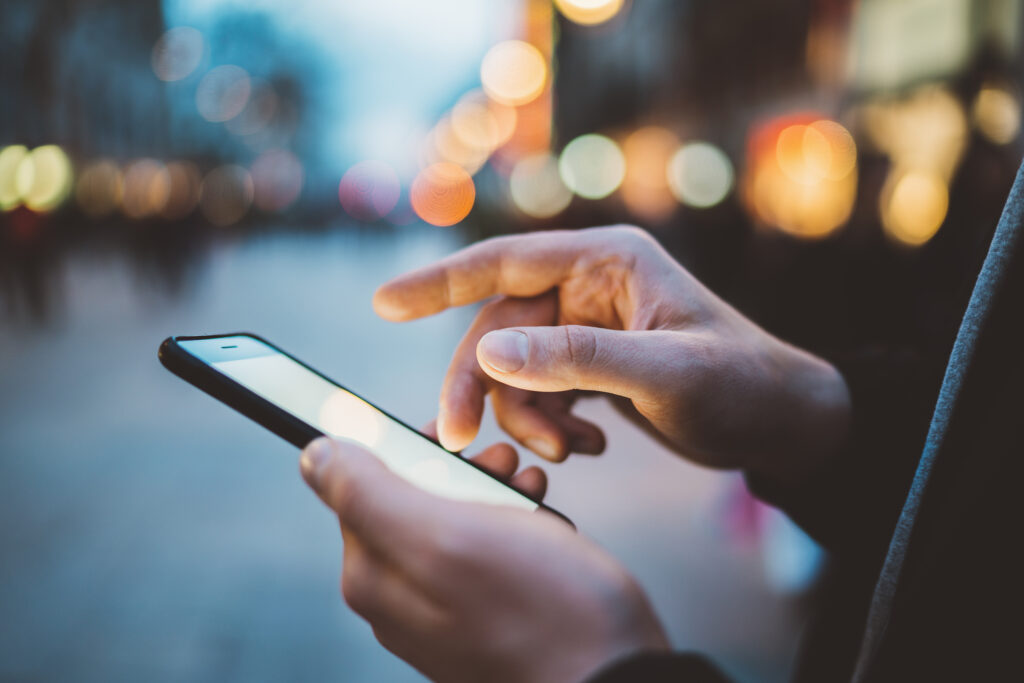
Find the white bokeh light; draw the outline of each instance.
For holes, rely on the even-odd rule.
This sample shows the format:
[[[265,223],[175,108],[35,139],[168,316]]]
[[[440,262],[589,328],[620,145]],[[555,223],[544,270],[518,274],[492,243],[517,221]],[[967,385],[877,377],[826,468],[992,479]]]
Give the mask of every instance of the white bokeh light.
[[[695,208],[708,208],[716,205],[724,199],[733,187],[734,179],[733,167],[725,153],[715,146],[705,142],[692,142],[684,145],[672,156],[667,169],[669,186],[673,194],[680,202]]]
[[[600,199],[609,195],[619,187],[625,177],[625,159],[618,145],[606,136],[595,134],[588,134],[576,138],[565,147],[559,159],[559,172],[566,186],[580,196],[589,199]]]

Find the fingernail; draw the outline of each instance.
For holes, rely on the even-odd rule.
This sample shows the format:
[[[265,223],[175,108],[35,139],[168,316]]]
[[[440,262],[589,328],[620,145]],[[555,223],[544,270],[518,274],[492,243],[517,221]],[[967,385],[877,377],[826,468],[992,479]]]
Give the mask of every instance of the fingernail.
[[[529,449],[550,460],[554,460],[559,458],[559,454],[556,445],[546,439],[538,438],[529,438],[524,443]]]
[[[486,334],[479,343],[479,350],[486,363],[500,372],[511,373],[518,371],[526,364],[529,351],[529,340],[525,333],[515,330],[498,330]]]
[[[320,437],[310,443],[303,451],[300,458],[300,468],[302,473],[307,479],[311,479],[318,471],[320,467],[331,455],[332,447],[329,439],[325,437]]]

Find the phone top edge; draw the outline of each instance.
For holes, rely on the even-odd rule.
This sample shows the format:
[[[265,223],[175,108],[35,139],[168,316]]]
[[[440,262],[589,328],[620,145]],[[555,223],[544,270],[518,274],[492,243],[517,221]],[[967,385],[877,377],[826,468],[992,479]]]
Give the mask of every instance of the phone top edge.
[[[181,349],[207,363],[216,364],[228,361],[234,361],[285,353],[280,349],[262,338],[250,333],[234,333],[221,335],[207,335],[192,337],[176,337],[174,343]]]
[[[247,336],[267,344],[272,345],[257,334],[247,331],[235,331],[235,332],[215,334],[197,335],[174,335],[167,337],[166,341],[171,341],[176,342],[187,341],[206,340],[226,337]]]
[[[302,449],[311,441],[326,434],[308,424],[219,372],[209,363],[185,349],[177,340],[187,341],[194,338],[185,336],[170,336],[162,342],[158,351],[159,361],[168,371],[265,427],[297,448]],[[223,335],[204,335],[201,339],[217,338]]]

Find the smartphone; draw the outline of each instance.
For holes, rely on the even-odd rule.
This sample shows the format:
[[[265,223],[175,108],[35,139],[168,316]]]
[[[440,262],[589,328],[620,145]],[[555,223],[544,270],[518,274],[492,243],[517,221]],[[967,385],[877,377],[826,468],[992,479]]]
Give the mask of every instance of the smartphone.
[[[237,333],[224,335],[168,337],[160,346],[158,354],[161,363],[170,371],[300,448],[323,435],[357,442],[371,451],[392,470],[412,483],[434,494],[457,500],[495,504],[551,513],[571,524],[568,518],[494,477],[459,454],[446,450],[436,442],[276,346],[253,334]]]

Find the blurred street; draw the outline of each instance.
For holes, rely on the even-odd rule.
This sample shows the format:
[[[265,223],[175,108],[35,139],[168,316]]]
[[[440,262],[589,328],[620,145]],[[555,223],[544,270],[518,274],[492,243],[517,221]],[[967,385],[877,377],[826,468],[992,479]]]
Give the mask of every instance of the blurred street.
[[[156,347],[166,335],[254,330],[416,425],[431,419],[447,359],[472,316],[468,309],[401,326],[379,320],[369,307],[372,291],[384,278],[456,249],[458,234],[409,228],[385,232],[337,231],[319,236],[277,235],[215,248],[203,257],[192,285],[180,299],[167,300],[141,286],[128,263],[113,255],[85,254],[70,260],[59,282],[66,298],[61,319],[42,329],[8,324],[0,328],[0,594],[0,679],[15,681],[141,681],[420,680],[417,674],[376,644],[369,628],[343,605],[338,588],[341,545],[337,527],[298,477],[295,449],[168,373],[157,362]],[[736,543],[723,523],[723,494],[735,480],[687,465],[638,433],[602,402],[582,407],[609,432],[609,451],[599,459],[581,455],[550,470],[550,501],[639,575],[678,647],[705,650],[746,681],[784,680],[799,623],[791,605],[766,586],[757,543]],[[491,420],[479,444],[500,438]]]

